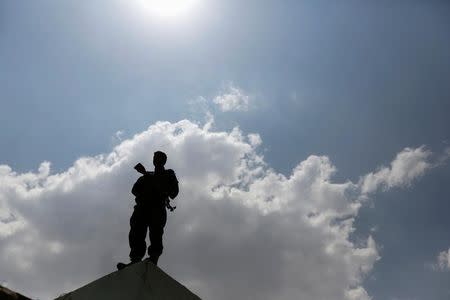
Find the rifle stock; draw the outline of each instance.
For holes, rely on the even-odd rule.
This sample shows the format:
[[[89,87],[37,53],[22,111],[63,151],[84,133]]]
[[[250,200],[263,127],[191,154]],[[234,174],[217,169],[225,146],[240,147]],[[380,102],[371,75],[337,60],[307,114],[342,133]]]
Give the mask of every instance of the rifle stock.
[[[136,171],[144,175],[145,175],[146,171],[145,167],[140,163],[139,163],[135,165],[134,168]]]

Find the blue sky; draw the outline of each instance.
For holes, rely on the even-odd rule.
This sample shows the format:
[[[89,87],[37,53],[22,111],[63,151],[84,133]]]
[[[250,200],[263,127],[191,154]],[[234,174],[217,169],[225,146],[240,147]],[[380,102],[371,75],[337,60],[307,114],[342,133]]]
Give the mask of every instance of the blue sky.
[[[206,117],[198,105],[199,99],[206,99],[208,108],[214,114],[215,130],[228,132],[236,125],[245,133],[259,133],[263,142],[258,151],[271,168],[288,177],[294,167],[311,155],[327,155],[338,170],[333,180],[358,182],[360,177],[390,163],[405,147],[417,148],[423,145],[439,159],[450,145],[450,4],[446,1],[271,1],[200,1],[182,18],[165,19],[148,12],[135,1],[99,1],[1,1],[0,6],[0,126],[0,164],[8,165],[16,172],[36,171],[42,161],[51,161],[53,172],[63,172],[81,157],[110,152],[120,141],[114,138],[116,131],[123,131],[123,138],[131,138],[157,121],[175,122],[184,119],[205,123]],[[376,193],[355,218],[354,240],[372,235],[378,247],[380,258],[365,277],[363,286],[374,299],[446,299],[450,296],[448,271],[433,268],[439,253],[449,249],[449,222],[450,167],[444,162],[407,187]],[[226,94],[231,85],[249,96],[249,108],[244,111],[223,112],[212,101],[217,95]],[[8,275],[0,272],[0,280],[8,280]]]

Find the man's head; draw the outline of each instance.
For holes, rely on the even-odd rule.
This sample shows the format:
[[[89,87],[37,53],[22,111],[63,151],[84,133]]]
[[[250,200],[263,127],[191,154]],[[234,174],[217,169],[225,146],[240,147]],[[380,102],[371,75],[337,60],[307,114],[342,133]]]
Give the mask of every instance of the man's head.
[[[154,151],[153,162],[154,166],[157,167],[163,167],[165,164],[167,160],[167,156],[164,152],[160,151],[156,151],[155,153]]]

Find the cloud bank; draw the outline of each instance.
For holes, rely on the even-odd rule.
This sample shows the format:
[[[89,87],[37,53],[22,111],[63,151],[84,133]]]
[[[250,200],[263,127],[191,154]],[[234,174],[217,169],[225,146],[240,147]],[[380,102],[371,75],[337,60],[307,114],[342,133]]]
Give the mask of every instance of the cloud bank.
[[[157,122],[143,132],[123,141],[109,153],[91,157],[81,157],[64,173],[51,173],[50,162],[43,162],[37,172],[17,173],[4,164],[0,167],[0,280],[17,290],[34,297],[51,298],[74,289],[112,271],[117,261],[127,260],[128,250],[127,237],[133,200],[129,190],[139,175],[131,168],[139,161],[150,167],[152,151],[159,149],[168,153],[168,167],[176,170],[180,183],[180,194],[175,202],[178,208],[169,217],[165,232],[165,251],[160,259],[161,267],[205,299],[371,299],[361,283],[379,257],[375,241],[369,235],[363,244],[352,243],[350,236],[355,229],[353,223],[365,198],[382,186],[386,189],[409,184],[428,169],[430,154],[425,148],[405,149],[397,155],[390,167],[362,176],[359,182],[332,182],[337,170],[328,157],[311,155],[296,166],[287,177],[269,167],[257,149],[262,142],[257,134],[245,134],[237,128],[230,131],[213,131],[211,122],[202,127],[185,119],[176,123]]]

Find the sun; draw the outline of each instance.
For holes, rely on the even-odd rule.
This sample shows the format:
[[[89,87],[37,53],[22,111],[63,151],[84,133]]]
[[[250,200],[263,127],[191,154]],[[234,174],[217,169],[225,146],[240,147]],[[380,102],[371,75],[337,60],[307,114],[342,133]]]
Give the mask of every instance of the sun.
[[[158,17],[165,18],[169,18],[180,17],[185,16],[191,12],[195,5],[198,0],[141,0],[144,8],[154,15]]]

